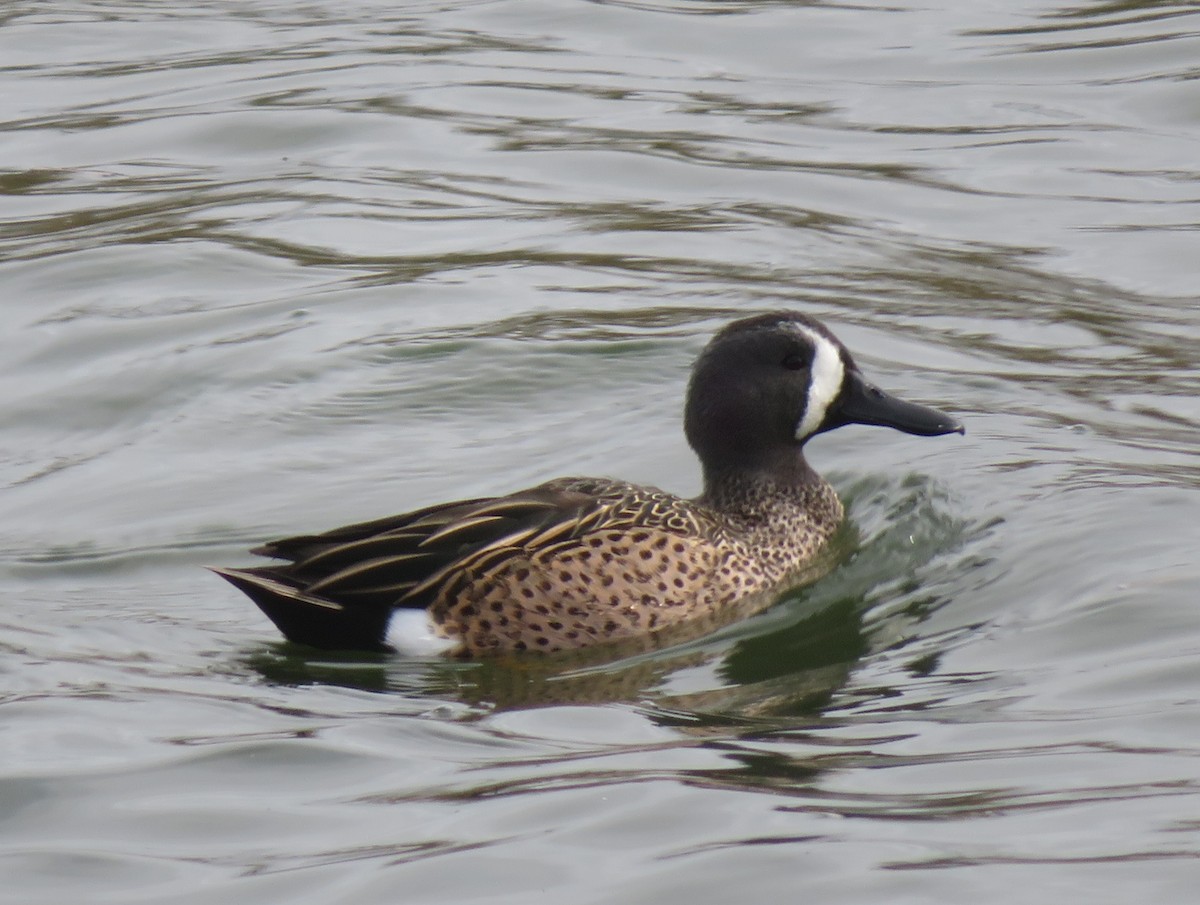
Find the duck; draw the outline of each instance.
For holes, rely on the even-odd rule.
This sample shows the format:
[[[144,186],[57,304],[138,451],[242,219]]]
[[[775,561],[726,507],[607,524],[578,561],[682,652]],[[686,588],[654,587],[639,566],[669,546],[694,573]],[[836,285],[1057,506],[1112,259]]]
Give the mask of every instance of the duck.
[[[866,380],[848,350],[819,320],[786,309],[744,317],[718,330],[695,361],[688,384],[683,419],[685,437],[701,463],[703,488],[699,496],[687,499],[653,487],[604,478],[565,477],[502,496],[457,500],[332,530],[271,541],[250,551],[280,562],[247,568],[209,567],[249,597],[289,641],[325,650],[443,654],[465,658],[572,650],[661,635],[676,627],[711,622],[723,613],[757,612],[799,584],[844,520],[843,506],[831,485],[808,464],[803,449],[813,437],[846,425],[875,425],[923,437],[965,432],[959,421],[940,410],[899,399]]]

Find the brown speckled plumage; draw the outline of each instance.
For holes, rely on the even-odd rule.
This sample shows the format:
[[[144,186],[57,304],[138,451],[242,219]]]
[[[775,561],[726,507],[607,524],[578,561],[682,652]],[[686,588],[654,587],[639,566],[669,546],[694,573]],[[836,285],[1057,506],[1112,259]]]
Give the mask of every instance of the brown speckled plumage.
[[[928,434],[962,430],[947,415],[892,400],[862,381],[848,353],[820,324],[796,314],[776,313],[735,323],[718,334],[698,362],[689,391],[686,428],[705,468],[705,493],[691,501],[658,490],[605,479],[563,478],[509,496],[448,503],[395,517],[270,543],[253,552],[290,561],[285,565],[215,570],[248,594],[290,639],[326,648],[384,649],[387,621],[396,607],[426,609],[437,633],[455,642],[459,655],[565,650],[648,636],[765,606],[779,592],[797,581],[840,525],[843,508],[832,488],[806,465],[801,446],[811,435],[854,420]],[[879,399],[901,408],[882,417]]]
[[[448,580],[438,583],[428,603],[429,612],[448,634],[462,638],[465,651],[472,654],[529,650],[552,651],[629,638],[670,628],[697,616],[727,607],[753,594],[777,586],[813,556],[840,523],[841,507],[831,488],[820,480],[804,487],[791,506],[770,494],[751,501],[737,514],[713,510],[701,501],[687,501],[652,488],[565,478],[543,486],[542,491],[571,493],[582,487],[594,497],[571,518],[569,529],[542,542],[537,534],[504,548],[493,564],[478,569],[453,567]]]

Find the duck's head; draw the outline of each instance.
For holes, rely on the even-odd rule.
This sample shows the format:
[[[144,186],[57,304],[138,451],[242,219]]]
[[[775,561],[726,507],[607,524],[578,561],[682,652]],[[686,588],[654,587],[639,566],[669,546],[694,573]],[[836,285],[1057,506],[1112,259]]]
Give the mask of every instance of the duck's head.
[[[795,312],[773,312],[733,322],[715,334],[693,367],[685,413],[685,434],[707,470],[770,468],[794,459],[805,442],[817,434],[848,424],[887,426],[913,435],[930,436],[964,432],[961,423],[941,411],[897,399],[865,380],[847,349],[820,322]]]

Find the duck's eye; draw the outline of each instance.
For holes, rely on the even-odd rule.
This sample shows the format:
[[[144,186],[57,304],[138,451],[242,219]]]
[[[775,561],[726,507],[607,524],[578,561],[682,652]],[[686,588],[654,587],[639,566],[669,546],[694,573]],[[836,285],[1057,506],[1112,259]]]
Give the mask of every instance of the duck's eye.
[[[810,366],[810,355],[800,352],[795,352],[787,355],[784,359],[782,363],[784,367],[790,370],[801,370]]]

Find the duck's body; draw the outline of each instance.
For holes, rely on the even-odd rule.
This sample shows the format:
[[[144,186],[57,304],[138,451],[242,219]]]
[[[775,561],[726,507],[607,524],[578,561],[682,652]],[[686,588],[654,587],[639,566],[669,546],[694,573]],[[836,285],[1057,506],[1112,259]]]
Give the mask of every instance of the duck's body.
[[[719,332],[696,364],[685,416],[688,438],[704,464],[705,492],[692,501],[651,488],[603,479],[564,478],[507,496],[449,503],[382,520],[270,543],[253,552],[290,561],[285,565],[215,570],[250,596],[290,640],[328,649],[388,650],[388,626],[397,608],[424,611],[423,626],[443,648],[464,656],[532,650],[555,651],[650,635],[754,601],[765,603],[800,577],[840,524],[843,510],[833,489],[807,465],[801,449],[808,437],[848,422],[875,423],[925,435],[962,431],[956,421],[937,411],[894,400],[863,381],[845,348],[815,321],[787,311],[739,321]]]
[[[842,507],[830,485],[819,479],[779,492],[771,486],[730,506],[713,506],[703,498],[688,501],[653,488],[599,479],[563,478],[509,496],[448,504],[381,521],[345,527],[321,536],[294,538],[266,545],[253,552],[293,561],[289,566],[217,571],[247,593],[290,639],[325,648],[385,649],[388,643],[413,651],[438,648],[437,637],[447,639],[446,647],[464,655],[531,650],[552,651],[632,638],[670,628],[701,615],[712,615],[778,586],[809,562],[841,522]],[[429,624],[405,620],[403,629],[416,635],[387,637],[386,626],[395,606],[425,611]]]

